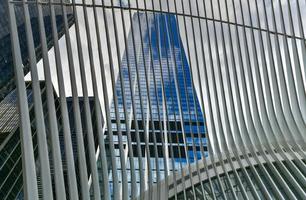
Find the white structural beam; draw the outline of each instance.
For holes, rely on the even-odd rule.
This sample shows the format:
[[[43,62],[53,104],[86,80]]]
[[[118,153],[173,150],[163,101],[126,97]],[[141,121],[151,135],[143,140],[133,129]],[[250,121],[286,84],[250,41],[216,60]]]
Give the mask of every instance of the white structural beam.
[[[28,1],[7,0],[8,12],[20,119],[19,128],[21,153],[15,157],[22,157],[23,193],[25,199],[98,199],[229,199],[306,199],[306,27],[306,0],[148,0],[125,1],[117,0],[40,0]],[[22,65],[29,65],[31,77],[30,86],[26,89]],[[43,76],[44,85],[38,80]]]

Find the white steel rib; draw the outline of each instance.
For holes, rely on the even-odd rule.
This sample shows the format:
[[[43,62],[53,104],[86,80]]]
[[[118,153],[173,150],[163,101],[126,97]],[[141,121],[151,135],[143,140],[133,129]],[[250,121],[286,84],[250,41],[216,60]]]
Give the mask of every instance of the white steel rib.
[[[22,149],[17,156],[22,164],[23,183],[15,195],[28,200],[43,199],[203,199],[207,200],[214,199],[306,199],[306,0],[112,0],[6,0],[15,75],[19,114],[19,134],[21,143],[14,144]],[[11,178],[14,167],[0,183],[0,189],[5,188],[5,181]],[[29,80],[24,79],[25,68],[29,69],[31,76]],[[17,189],[11,186],[3,200]],[[6,116],[0,109],[0,120]],[[0,153],[4,148],[6,143],[0,144]],[[4,168],[7,158],[0,168]]]

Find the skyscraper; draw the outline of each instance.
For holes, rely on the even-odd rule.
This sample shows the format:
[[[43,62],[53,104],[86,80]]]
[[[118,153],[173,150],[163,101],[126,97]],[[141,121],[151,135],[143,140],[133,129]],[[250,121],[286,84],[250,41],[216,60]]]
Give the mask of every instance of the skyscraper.
[[[119,112],[120,119],[116,118],[114,101],[111,108],[111,117],[113,124],[114,139],[116,151],[118,172],[122,173],[121,169],[119,148],[118,129],[116,126],[116,120],[120,121],[123,138],[124,148],[127,158],[127,162],[134,162],[134,169],[131,169],[130,164],[127,164],[127,173],[129,182],[130,196],[131,194],[131,173],[135,173],[137,188],[147,188],[150,181],[154,183],[163,179],[173,171],[177,170],[181,167],[185,167],[188,163],[192,163],[206,154],[206,142],[204,126],[204,117],[197,97],[194,93],[194,86],[191,79],[191,73],[178,29],[176,19],[174,15],[166,14],[148,14],[148,21],[146,22],[146,13],[137,13],[133,15],[132,24],[133,29],[131,29],[127,39],[127,44],[121,64],[121,79],[119,74],[116,83],[116,93],[118,100],[117,108]],[[205,150],[201,155],[200,145],[202,144]],[[133,151],[133,158],[130,158],[129,151]],[[128,141],[128,134],[130,134],[131,141]],[[146,181],[142,182],[143,177]],[[128,142],[131,142],[130,148]]]
[[[13,90],[10,94],[6,96],[0,104],[0,113],[1,117],[0,124],[0,187],[0,200],[5,199],[24,199],[23,191],[22,172],[21,145],[19,127],[19,114],[17,105],[16,90]],[[37,131],[35,125],[35,118],[33,100],[33,92],[31,82],[27,82],[27,88],[28,100],[30,108],[31,126],[33,133],[33,145],[35,153],[36,162],[39,167],[40,164],[38,158],[38,154]],[[74,112],[71,112],[73,108],[72,99],[67,97],[67,106],[70,114],[69,119],[70,117],[71,136],[73,144],[73,149],[75,162],[77,162],[76,149],[76,132],[73,117],[71,116]],[[64,163],[67,162],[65,158],[64,137],[62,120],[62,116],[60,112],[57,112],[58,117],[59,131],[60,145],[62,158]],[[47,117],[48,111],[46,103],[46,92],[45,81],[41,82],[42,99],[44,103],[44,110],[47,127],[49,126],[48,124]],[[84,103],[81,97],[80,99],[80,109],[82,118],[84,118]],[[56,110],[60,110],[59,97],[54,93],[55,98]],[[38,170],[38,183],[40,189],[41,187],[41,174]],[[63,169],[65,177],[67,176],[67,165],[64,165]],[[48,140],[50,143],[50,130],[47,129],[47,133],[49,138]],[[87,158],[88,156],[88,146],[86,145],[85,149]],[[93,110],[93,102],[90,98],[90,106]],[[97,144],[97,136],[95,133],[95,144]],[[39,194],[42,198],[42,192],[39,188]],[[65,182],[65,186],[68,188],[68,182]],[[50,156],[50,160],[52,163],[52,159]],[[53,171],[51,175],[54,175]],[[84,135],[86,138],[86,133]],[[84,128],[85,124],[83,124]]]
[[[7,0],[0,0],[0,42],[0,101],[11,91],[14,89],[14,73],[12,51],[10,35],[9,28],[8,13]],[[24,72],[25,74],[29,72],[29,62],[26,36],[25,33],[25,25],[23,8],[21,4],[15,7],[16,18],[16,22],[18,27],[18,32],[22,57],[22,61],[24,66]],[[39,31],[38,18],[37,7],[34,1],[29,4],[29,11],[31,19],[31,23],[33,32],[33,37],[36,53],[36,58],[38,62],[42,57],[40,43]],[[53,46],[51,24],[50,12],[49,5],[45,5],[43,8],[47,41],[49,50]],[[59,39],[63,34],[63,21],[61,8],[59,6],[55,6],[55,11],[58,29],[58,33]],[[68,18],[71,26],[73,22],[72,10],[68,9]]]
[[[23,186],[21,150],[19,115],[17,104],[17,91],[15,88],[15,82],[12,50],[10,32],[9,27],[8,8],[6,0],[0,0],[0,87],[0,158],[1,162],[0,171],[1,175],[0,182],[0,199],[13,199],[18,198],[23,199]],[[16,23],[18,30],[23,67],[24,67],[24,74],[28,73],[30,69],[29,62],[29,52],[28,52],[25,26],[24,11],[21,3],[15,7]],[[28,6],[30,17],[37,63],[42,58],[41,45],[39,32],[38,15],[37,6],[35,2],[30,2]],[[38,148],[33,104],[33,92],[30,81],[27,84],[27,98],[30,110],[31,123],[33,142],[33,146],[35,150],[35,158],[38,159]],[[47,48],[49,49],[53,47],[51,19],[49,5],[43,5],[43,11],[47,42]],[[58,34],[58,38],[62,37],[64,33],[62,10],[60,6],[55,6],[55,11]],[[44,109],[46,106],[46,95],[44,82],[41,82],[41,88],[42,100],[44,104]],[[67,16],[70,27],[74,22],[72,9],[68,8]],[[41,184],[41,178],[38,173],[38,184]],[[45,109],[45,115],[47,112]]]
[[[22,190],[23,186],[22,177],[22,169],[21,148],[19,122],[19,114],[17,104],[17,93],[15,88],[0,103],[0,138],[1,136],[0,145],[0,163],[1,161],[0,170],[0,199],[23,199]],[[29,81],[27,84],[27,90],[28,100],[30,107],[31,122],[32,124],[31,128],[33,129],[33,144],[35,151],[35,155],[37,159],[38,155],[37,134],[35,124],[33,104],[33,91],[31,87],[31,83]],[[45,101],[46,95],[44,82],[41,82],[42,99]],[[46,106],[43,107],[46,109]]]

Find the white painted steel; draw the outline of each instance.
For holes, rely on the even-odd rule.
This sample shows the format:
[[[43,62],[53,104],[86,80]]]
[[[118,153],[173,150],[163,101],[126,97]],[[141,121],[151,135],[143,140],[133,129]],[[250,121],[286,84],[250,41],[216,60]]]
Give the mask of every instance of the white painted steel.
[[[18,100],[23,167],[23,195],[26,200],[38,199],[39,194],[44,199],[176,199],[306,199],[306,32],[306,0],[178,0],[95,1],[8,0],[8,8]],[[32,143],[30,118],[22,65],[22,55],[16,17],[24,17],[33,92],[39,156],[35,157]],[[48,119],[44,121],[44,114],[34,44],[36,34],[40,41],[44,78],[46,83]],[[33,7],[37,8],[38,18],[31,18],[28,10]],[[43,11],[44,6],[51,10],[50,25]],[[42,194],[38,191],[37,174],[42,177]],[[14,8],[23,7],[24,16],[16,16]],[[49,45],[46,35],[49,25],[53,40]],[[38,23],[38,33],[32,32],[32,23],[36,19]],[[67,97],[71,92],[72,105],[68,108]],[[64,38],[58,38],[58,31],[64,31]],[[56,102],[59,98],[60,110],[56,111]],[[62,142],[59,136],[61,130],[64,137]],[[205,134],[200,131],[203,126]],[[54,89],[58,90],[58,98]],[[202,110],[197,109],[198,103]],[[58,7],[61,12],[55,12]]]

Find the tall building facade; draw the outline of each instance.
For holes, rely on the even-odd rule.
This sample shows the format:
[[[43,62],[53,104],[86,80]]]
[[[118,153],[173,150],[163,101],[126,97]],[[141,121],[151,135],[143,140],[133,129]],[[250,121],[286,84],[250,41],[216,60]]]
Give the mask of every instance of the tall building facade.
[[[132,18],[131,29],[127,38],[127,45],[120,65],[121,69],[117,78],[115,89],[118,100],[118,106],[113,102],[111,109],[116,155],[119,177],[122,177],[121,171],[120,156],[126,156],[126,167],[129,184],[129,195],[131,195],[131,189],[132,185],[131,174],[135,173],[138,191],[143,187],[148,190],[150,182],[154,184],[182,168],[186,167],[188,163],[192,163],[207,155],[204,118],[192,80],[190,69],[177,24],[175,16],[170,14],[155,14],[135,13]],[[125,155],[120,155],[117,121],[119,120],[121,125]],[[134,162],[134,169],[131,169],[129,162]],[[116,117],[116,108],[120,118]],[[129,142],[128,135],[130,134],[131,139]],[[128,151],[133,151],[132,155]]]
[[[17,104],[17,94],[16,90],[12,90],[3,100],[0,104],[0,112],[2,117],[0,123],[0,134],[1,138],[0,143],[0,162],[1,160],[0,171],[0,200],[11,199],[16,199],[20,200],[24,199],[22,171],[22,167],[21,146],[19,124],[19,114]],[[38,153],[37,132],[35,124],[35,118],[33,100],[33,92],[31,82],[27,82],[27,88],[28,100],[30,108],[31,126],[33,133],[33,145],[35,152],[36,165],[39,166],[40,164],[38,157]],[[65,149],[62,116],[60,112],[60,103],[56,93],[54,92],[57,114],[59,129],[59,135],[61,154],[63,163],[67,163],[65,156]],[[74,160],[77,164],[77,148],[75,124],[72,111],[73,107],[72,98],[67,97],[67,107],[70,113],[69,117],[70,121],[72,143],[73,143]],[[44,103],[44,107],[43,107],[45,115],[47,127],[49,126],[47,119],[48,112],[46,100],[46,88],[45,83],[43,80],[40,84],[42,93],[42,100]],[[84,102],[82,98],[79,98],[81,115],[83,119],[82,122],[84,122]],[[38,170],[37,174],[38,183],[38,187],[41,188],[42,186],[41,180],[42,178],[40,171]],[[86,144],[85,152],[88,164],[89,162],[88,147]],[[67,179],[67,165],[64,165],[63,170],[65,178]],[[97,131],[95,130],[94,141],[97,148],[97,140],[98,136],[96,135]],[[47,129],[48,142],[50,143],[50,130]],[[43,199],[43,191],[39,188],[39,196]],[[93,109],[93,100],[90,98],[90,108]],[[68,181],[66,180],[65,185],[68,191],[69,185]],[[54,162],[50,156],[50,163]],[[84,128],[86,124],[82,124]],[[83,134],[86,138],[86,133]],[[54,177],[54,172],[51,173]],[[80,180],[78,180],[79,185]],[[88,171],[89,175],[90,171]]]
[[[17,92],[14,88],[0,103],[0,114],[1,112],[0,133],[1,138],[0,145],[0,152],[1,168],[0,172],[1,176],[0,183],[0,199],[23,199],[23,188],[22,167],[21,148],[19,120],[19,113],[17,105]],[[35,126],[35,122],[33,104],[33,91],[31,87],[31,83],[29,81],[27,84],[27,92],[28,100],[30,107],[30,113],[33,132],[33,144],[35,151],[35,157],[38,158],[37,134]],[[42,98],[45,102],[46,95],[44,82],[41,82]]]
[[[0,101],[7,95],[15,88],[14,77],[13,59],[11,41],[9,28],[9,24],[8,11],[7,0],[0,0],[0,15],[2,16],[0,20],[0,83]],[[18,33],[20,42],[20,46],[22,54],[22,60],[24,67],[24,72],[25,74],[29,72],[29,55],[27,47],[27,42],[25,32],[25,22],[23,8],[21,4],[15,7],[16,16],[16,21],[18,29]],[[40,42],[39,30],[38,17],[37,7],[33,2],[29,4],[29,11],[31,20],[31,24],[33,32],[33,37],[36,54],[36,58],[38,62],[42,58]],[[45,5],[43,8],[47,41],[48,45],[48,49],[53,47],[51,24],[50,11],[49,6]],[[62,11],[60,7],[56,5],[55,10],[59,39],[63,34],[63,24]],[[72,10],[68,8],[68,15],[70,26],[73,22]]]
[[[1,175],[0,182],[0,199],[24,199],[23,186],[22,160],[21,153],[20,124],[18,107],[17,103],[18,97],[15,82],[12,48],[9,25],[9,12],[6,0],[1,0],[0,3],[0,30],[0,139],[0,156],[1,162],[0,171]],[[20,44],[21,56],[24,75],[28,73],[30,69],[29,62],[29,54],[28,50],[25,26],[24,10],[22,4],[15,6],[16,22]],[[39,31],[39,26],[37,6],[34,2],[30,2],[28,6],[30,17],[37,63],[42,58],[41,45]],[[34,153],[36,161],[38,158],[38,151],[37,134],[35,124],[35,118],[33,100],[33,92],[31,82],[26,82],[27,94],[27,99],[29,106],[29,112],[30,116],[33,141]],[[47,44],[47,48],[51,49],[53,45],[50,9],[49,5],[43,5],[43,14],[45,25]],[[63,16],[62,10],[60,6],[55,6],[55,11],[58,34],[58,38],[62,37],[64,33]],[[48,112],[46,109],[46,88],[44,82],[40,82],[40,86],[44,111],[46,117]],[[72,9],[68,8],[67,16],[70,27],[74,22]],[[38,174],[38,184],[41,185],[41,176]],[[42,196],[42,190],[38,191]],[[39,166],[39,160],[36,165]]]

